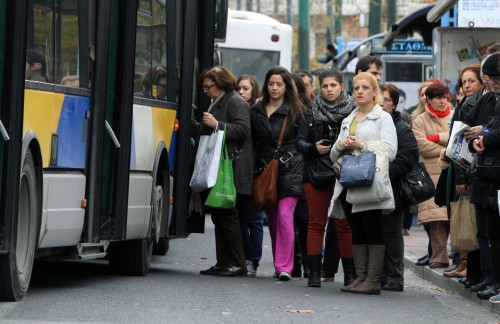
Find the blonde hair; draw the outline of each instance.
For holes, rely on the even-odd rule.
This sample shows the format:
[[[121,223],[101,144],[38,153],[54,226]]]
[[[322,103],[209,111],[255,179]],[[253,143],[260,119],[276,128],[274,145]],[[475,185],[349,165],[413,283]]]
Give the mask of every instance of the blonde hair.
[[[382,96],[380,90],[379,85],[377,81],[373,75],[367,72],[359,72],[353,79],[353,83],[354,85],[356,81],[360,80],[364,80],[368,81],[373,88],[375,95],[373,99],[374,104],[378,104],[382,103]]]

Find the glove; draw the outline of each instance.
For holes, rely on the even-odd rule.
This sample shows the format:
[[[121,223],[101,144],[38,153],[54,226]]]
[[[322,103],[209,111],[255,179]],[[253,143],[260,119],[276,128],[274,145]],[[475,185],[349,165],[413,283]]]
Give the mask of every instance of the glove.
[[[427,136],[427,140],[428,140],[435,143],[439,143],[439,134],[435,134]]]

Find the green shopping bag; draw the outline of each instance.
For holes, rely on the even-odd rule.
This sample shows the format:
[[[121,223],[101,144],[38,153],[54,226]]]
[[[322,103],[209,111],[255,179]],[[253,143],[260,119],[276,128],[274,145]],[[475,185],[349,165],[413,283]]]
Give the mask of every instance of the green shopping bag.
[[[211,189],[205,203],[208,207],[224,209],[234,208],[236,204],[236,191],[233,178],[233,171],[232,162],[228,156],[225,139],[226,132],[226,128],[224,125],[224,136],[221,153],[220,161],[216,183]]]

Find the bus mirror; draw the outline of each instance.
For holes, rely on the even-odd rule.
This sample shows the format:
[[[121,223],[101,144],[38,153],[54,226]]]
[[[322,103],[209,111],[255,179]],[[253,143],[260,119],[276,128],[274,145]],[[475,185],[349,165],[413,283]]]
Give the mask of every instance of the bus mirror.
[[[324,64],[325,64],[332,59],[332,57],[328,55],[317,55],[316,58],[317,62]]]

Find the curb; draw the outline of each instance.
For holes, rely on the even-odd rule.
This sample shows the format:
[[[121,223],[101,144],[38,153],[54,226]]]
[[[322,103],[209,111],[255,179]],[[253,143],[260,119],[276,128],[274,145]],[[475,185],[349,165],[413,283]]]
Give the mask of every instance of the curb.
[[[416,266],[415,263],[418,259],[404,255],[404,265],[406,269],[410,269],[414,273],[421,278],[434,284],[440,288],[452,291],[477,304],[482,306],[495,313],[500,315],[500,304],[494,304],[487,300],[482,300],[476,297],[476,293],[472,292],[459,283],[457,279],[448,278],[442,275],[442,270],[431,269],[427,266]]]

